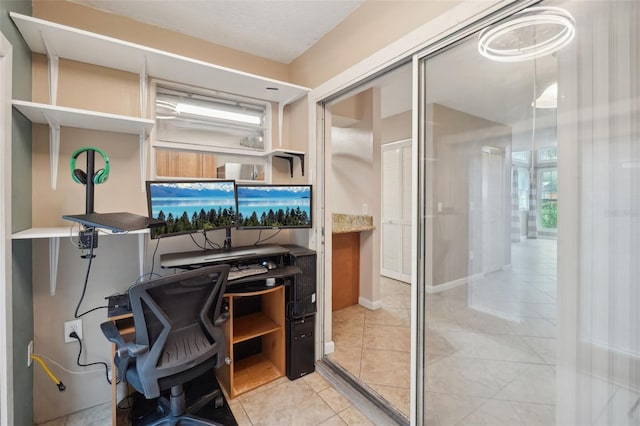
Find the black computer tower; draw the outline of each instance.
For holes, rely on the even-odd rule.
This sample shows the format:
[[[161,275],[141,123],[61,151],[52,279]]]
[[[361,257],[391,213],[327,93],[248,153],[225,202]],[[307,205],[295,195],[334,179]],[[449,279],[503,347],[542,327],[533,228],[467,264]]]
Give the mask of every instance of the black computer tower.
[[[287,376],[290,380],[294,380],[315,371],[315,315],[309,315],[300,319],[286,318],[286,372]]]
[[[315,251],[302,247],[290,245],[285,245],[290,251],[287,259],[288,265],[297,267],[301,270],[302,274],[294,277],[293,285],[287,288],[286,300],[288,305],[287,310],[287,317],[296,318],[312,315],[316,313],[317,298],[316,291],[316,255]]]

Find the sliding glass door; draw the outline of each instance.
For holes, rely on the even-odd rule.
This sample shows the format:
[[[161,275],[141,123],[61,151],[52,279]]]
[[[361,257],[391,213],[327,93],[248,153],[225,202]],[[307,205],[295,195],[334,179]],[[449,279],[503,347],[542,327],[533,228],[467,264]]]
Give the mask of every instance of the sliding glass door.
[[[640,158],[640,5],[637,1],[603,1],[545,1],[420,58],[419,109],[419,233],[422,264],[418,267],[418,420],[428,424],[512,424],[571,425],[593,424],[640,425]]]

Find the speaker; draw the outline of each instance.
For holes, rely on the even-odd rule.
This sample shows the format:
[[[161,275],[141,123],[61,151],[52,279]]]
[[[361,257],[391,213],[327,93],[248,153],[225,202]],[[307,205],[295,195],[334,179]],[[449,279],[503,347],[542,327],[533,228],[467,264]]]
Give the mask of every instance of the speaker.
[[[302,247],[290,245],[284,245],[282,246],[289,249],[288,261],[288,265],[297,267],[302,271],[302,275],[296,275],[291,286],[288,287],[286,296],[288,304],[287,317],[293,319],[299,318],[316,313],[316,254],[313,250]]]
[[[300,319],[286,319],[286,330],[287,334],[286,343],[286,372],[287,376],[290,380],[294,380],[315,371],[315,354],[314,350],[315,340],[315,315],[310,315]]]
[[[71,175],[74,182],[86,185],[87,181],[87,175],[85,171],[76,167],[76,160],[82,153],[87,152],[87,155],[90,155],[90,152],[96,152],[101,156],[105,164],[104,168],[98,169],[93,175],[92,179],[95,184],[102,184],[108,180],[110,169],[110,164],[109,157],[101,149],[90,147],[84,147],[77,150],[72,154],[70,162]]]

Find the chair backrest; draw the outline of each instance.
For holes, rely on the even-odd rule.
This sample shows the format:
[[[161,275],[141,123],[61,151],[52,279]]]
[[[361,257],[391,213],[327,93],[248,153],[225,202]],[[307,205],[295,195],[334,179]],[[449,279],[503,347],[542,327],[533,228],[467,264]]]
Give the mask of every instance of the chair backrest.
[[[134,285],[129,289],[129,296],[134,319],[136,344],[148,346],[148,350],[136,358],[135,373],[147,399],[159,396],[161,390],[167,389],[174,385],[184,383],[221,364],[227,356],[222,329],[214,324],[221,315],[221,308],[229,269],[228,265],[211,266],[167,276]]]

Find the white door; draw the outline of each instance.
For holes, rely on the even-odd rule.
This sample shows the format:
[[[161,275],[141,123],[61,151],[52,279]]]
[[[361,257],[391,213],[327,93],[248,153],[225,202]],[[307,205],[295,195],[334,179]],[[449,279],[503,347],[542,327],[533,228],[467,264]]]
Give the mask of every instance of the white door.
[[[382,145],[381,150],[381,160],[382,164],[381,181],[381,275],[409,283],[411,279],[411,204],[411,140],[405,140]]]
[[[504,263],[504,205],[505,201],[504,194],[504,149],[484,146],[482,150],[482,253],[483,273],[502,270]]]

